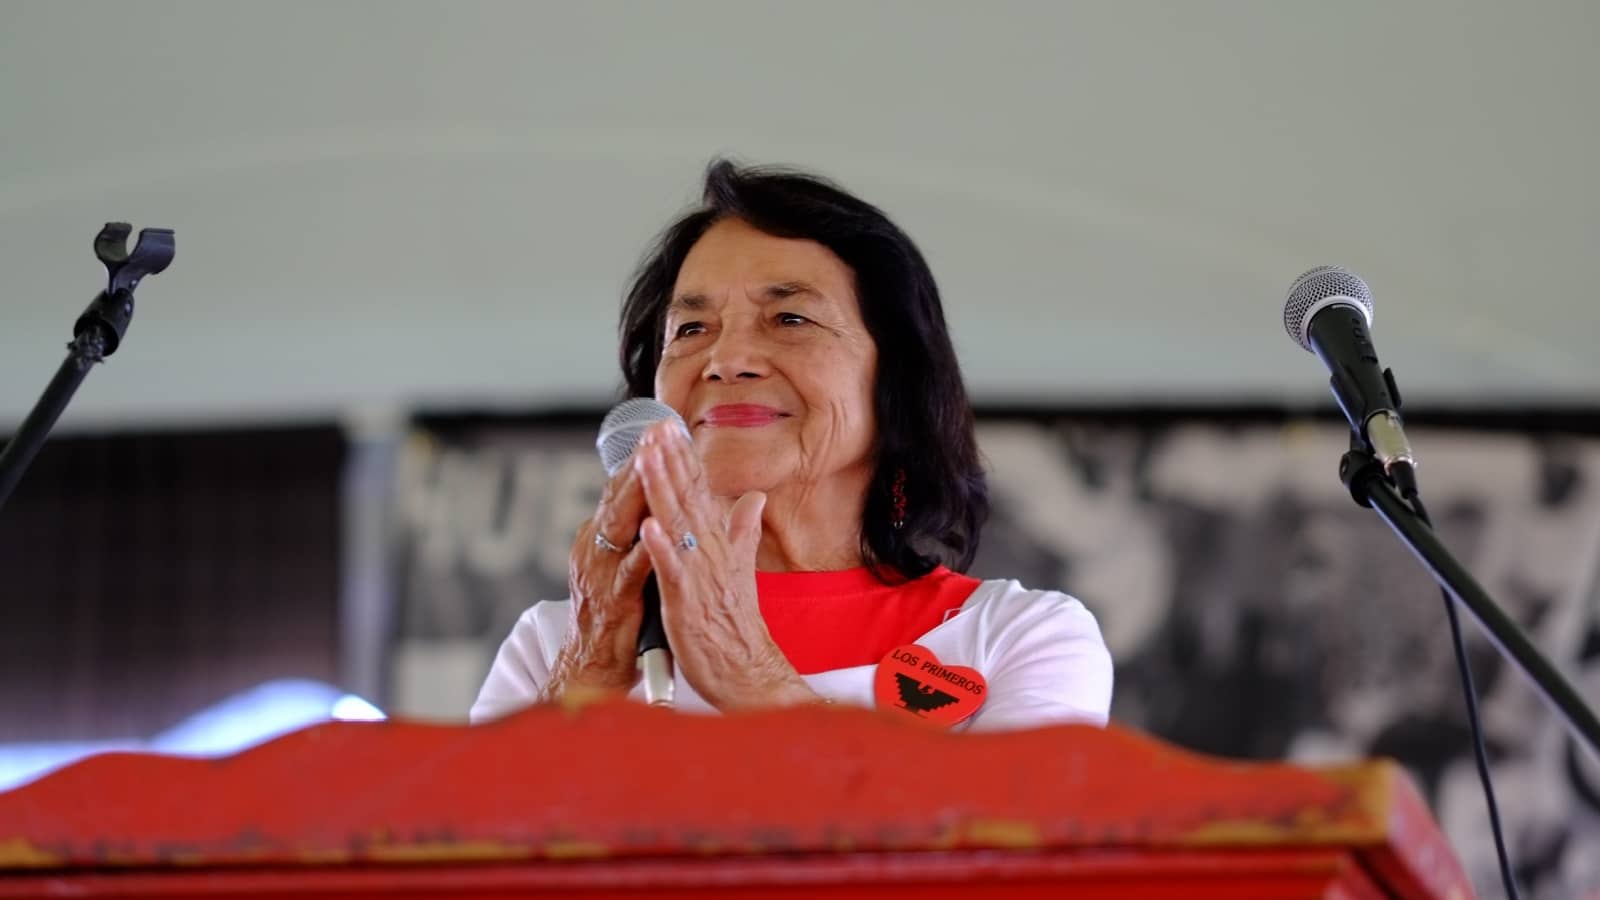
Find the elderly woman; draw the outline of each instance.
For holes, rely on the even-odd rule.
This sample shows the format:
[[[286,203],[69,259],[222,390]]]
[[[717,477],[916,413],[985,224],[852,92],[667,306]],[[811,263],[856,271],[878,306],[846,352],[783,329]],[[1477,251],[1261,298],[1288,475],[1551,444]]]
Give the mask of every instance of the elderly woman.
[[[610,478],[593,518],[577,533],[570,555],[570,599],[531,606],[504,642],[471,713],[479,721],[572,692],[640,692],[636,653],[646,577],[658,578],[662,621],[676,662],[679,709],[727,711],[828,701],[922,712],[942,696],[966,706],[963,728],[1013,728],[1068,721],[1105,723],[1111,695],[1112,665],[1095,620],[1079,601],[1062,593],[967,577],[988,504],[971,411],[933,277],[917,247],[879,209],[814,176],[717,162],[707,171],[703,204],[667,229],[640,267],[622,310],[620,355],[629,396],[654,397],[679,412],[690,433],[668,421],[648,430],[628,464]]]

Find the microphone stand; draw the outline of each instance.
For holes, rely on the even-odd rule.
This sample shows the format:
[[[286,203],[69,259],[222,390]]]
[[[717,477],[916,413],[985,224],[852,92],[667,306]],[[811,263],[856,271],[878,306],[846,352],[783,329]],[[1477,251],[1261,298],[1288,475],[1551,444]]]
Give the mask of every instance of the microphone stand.
[[[117,350],[134,313],[134,290],[143,277],[164,271],[174,256],[174,232],[169,229],[143,228],[131,254],[125,249],[131,227],[128,223],[106,223],[94,241],[95,254],[108,270],[108,288],[96,296],[74,325],[74,339],[68,346],[69,353],[29,414],[0,454],[0,508],[5,503],[90,369]]]
[[[1447,592],[1471,612],[1502,654],[1514,662],[1565,722],[1574,736],[1586,744],[1596,759],[1600,759],[1600,721],[1581,696],[1439,540],[1432,529],[1397,492],[1384,468],[1354,434],[1351,449],[1341,459],[1339,475],[1358,505],[1374,509]]]

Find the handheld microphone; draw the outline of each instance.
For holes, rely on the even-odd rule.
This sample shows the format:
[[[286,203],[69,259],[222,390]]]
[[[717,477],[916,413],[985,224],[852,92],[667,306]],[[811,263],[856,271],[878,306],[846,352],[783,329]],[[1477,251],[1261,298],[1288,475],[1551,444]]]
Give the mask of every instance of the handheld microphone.
[[[596,443],[607,476],[614,476],[631,458],[644,432],[651,426],[664,419],[675,420],[687,435],[688,428],[674,409],[652,398],[633,398],[615,406],[603,420]],[[661,617],[659,588],[655,574],[650,573],[643,588],[644,612],[637,644],[637,650],[644,683],[646,700],[652,705],[671,706],[673,702],[674,682],[672,658]]]
[[[1333,395],[1355,434],[1406,495],[1416,495],[1415,460],[1402,426],[1399,392],[1391,370],[1381,367],[1369,333],[1373,317],[1373,299],[1369,287],[1359,276],[1339,266],[1320,266],[1300,275],[1291,286],[1283,312],[1285,329],[1297,345],[1319,357],[1331,372],[1330,385]]]

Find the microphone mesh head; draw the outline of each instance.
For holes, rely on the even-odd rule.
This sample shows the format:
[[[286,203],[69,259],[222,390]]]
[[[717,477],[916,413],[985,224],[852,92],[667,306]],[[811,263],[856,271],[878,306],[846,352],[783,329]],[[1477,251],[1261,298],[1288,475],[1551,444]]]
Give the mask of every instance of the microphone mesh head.
[[[1304,273],[1296,279],[1290,289],[1283,313],[1286,331],[1302,349],[1312,352],[1307,330],[1311,319],[1319,311],[1327,306],[1340,304],[1360,307],[1370,329],[1374,310],[1372,294],[1367,284],[1358,276],[1343,267],[1335,266],[1320,266]]]
[[[614,476],[633,454],[645,430],[662,419],[675,419],[687,436],[688,430],[681,417],[671,407],[652,398],[633,398],[618,404],[607,414],[602,423],[596,443],[607,476]]]

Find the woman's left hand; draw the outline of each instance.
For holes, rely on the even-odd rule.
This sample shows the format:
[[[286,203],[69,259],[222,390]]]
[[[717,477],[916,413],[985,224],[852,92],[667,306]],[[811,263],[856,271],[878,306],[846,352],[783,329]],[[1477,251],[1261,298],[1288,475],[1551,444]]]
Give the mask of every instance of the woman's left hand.
[[[725,521],[722,507],[708,492],[699,459],[675,421],[655,425],[645,435],[631,460],[641,474],[650,515],[641,526],[641,537],[650,556],[660,591],[662,619],[675,663],[687,681],[706,701],[722,711],[820,701],[773,642],[759,611],[755,580],[755,557],[761,534],[761,515],[767,497],[758,491],[739,497]],[[693,535],[694,547],[685,548],[685,534]]]

